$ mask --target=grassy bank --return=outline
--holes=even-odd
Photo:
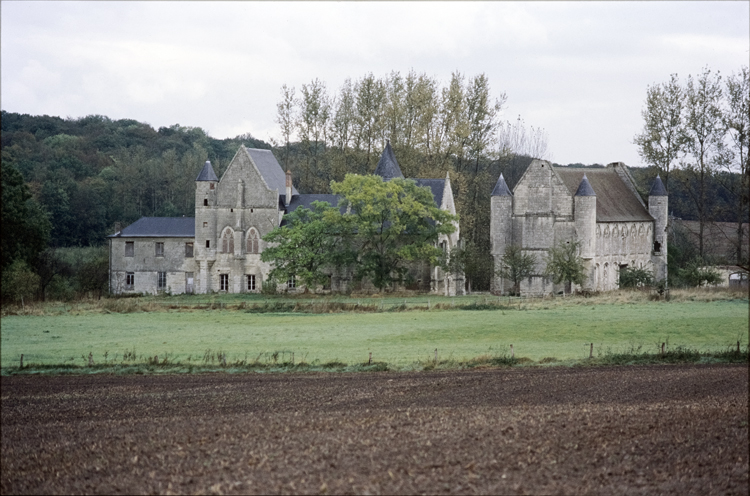
[[[46,366],[88,366],[90,353],[94,365],[146,365],[156,357],[167,364],[189,367],[219,366],[219,357],[229,364],[272,366],[293,361],[318,366],[331,363],[361,364],[370,360],[401,368],[435,361],[435,349],[439,350],[437,363],[468,363],[477,357],[509,357],[512,343],[515,355],[537,363],[552,356],[557,361],[587,359],[594,342],[594,357],[636,350],[641,354],[659,353],[663,342],[667,353],[680,347],[700,353],[718,353],[736,346],[737,340],[745,350],[748,339],[748,299],[717,298],[715,294],[689,294],[667,301],[651,301],[645,295],[622,293],[597,302],[595,298],[557,298],[553,300],[510,300],[484,296],[471,299],[430,299],[429,310],[406,298],[392,298],[396,310],[326,313],[293,311],[256,312],[247,301],[218,301],[207,309],[184,308],[179,297],[167,302],[176,308],[155,311],[109,312],[94,308],[56,313],[49,310],[33,315],[5,315],[2,319],[1,367],[17,367],[22,353],[26,362]],[[363,299],[350,298],[342,303],[380,306],[377,298]],[[295,304],[320,304],[326,300],[298,299]],[[245,308],[232,308],[244,302]],[[397,311],[402,304],[408,311]]]

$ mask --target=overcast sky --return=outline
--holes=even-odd
[[[750,2],[722,2],[372,2],[260,2],[20,2],[3,0],[0,4],[1,32],[1,106],[5,111],[73,117],[98,114],[115,119],[132,118],[158,127],[176,124],[203,128],[217,139],[248,133],[263,140],[280,137],[274,117],[282,83],[298,88],[316,77],[325,82],[333,94],[348,76],[354,81],[369,72],[380,78],[391,71],[427,73],[446,85],[456,70],[469,77],[485,72],[496,96],[505,91],[508,97],[503,119],[514,120],[519,114],[527,124],[546,129],[553,161],[560,163],[607,163],[620,160],[634,166],[642,165],[632,140],[642,127],[641,111],[648,85],[668,80],[670,73],[697,75],[705,65],[726,75],[736,71],[750,59]]]

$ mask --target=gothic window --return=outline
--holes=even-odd
[[[133,241],[129,241],[125,243],[125,256],[128,257],[134,257],[134,243]]]
[[[220,290],[223,291],[228,291],[228,274],[220,274]]]
[[[599,225],[597,225],[596,228],[596,237],[599,238],[601,237],[601,229]]]
[[[612,234],[613,237],[618,237],[619,233],[618,227],[616,225],[613,229]]]
[[[222,253],[234,253],[234,238],[232,229],[227,228],[224,232],[221,240],[222,244]]]
[[[250,228],[248,233],[247,242],[247,253],[252,254],[259,254],[259,237],[257,232],[255,228]]]
[[[631,237],[635,237],[636,235],[636,226],[637,225],[633,224],[630,231],[631,233]]]
[[[604,237],[609,237],[610,232],[609,227],[610,226],[606,226],[604,232]]]

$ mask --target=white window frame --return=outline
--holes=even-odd
[[[250,291],[256,291],[257,287],[256,280],[256,275],[254,274],[248,274],[246,280],[247,278],[247,290]]]
[[[165,272],[157,272],[157,289],[160,290],[165,290],[167,286],[167,273]]]
[[[229,290],[229,281],[228,274],[220,274],[220,291],[224,291],[228,292]]]

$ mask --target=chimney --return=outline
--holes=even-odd
[[[115,222],[115,234],[118,234],[121,230],[121,223],[119,222]]]
[[[292,178],[291,171],[287,169],[286,174],[286,183],[285,202],[285,206],[288,206],[290,204],[292,193]]]

